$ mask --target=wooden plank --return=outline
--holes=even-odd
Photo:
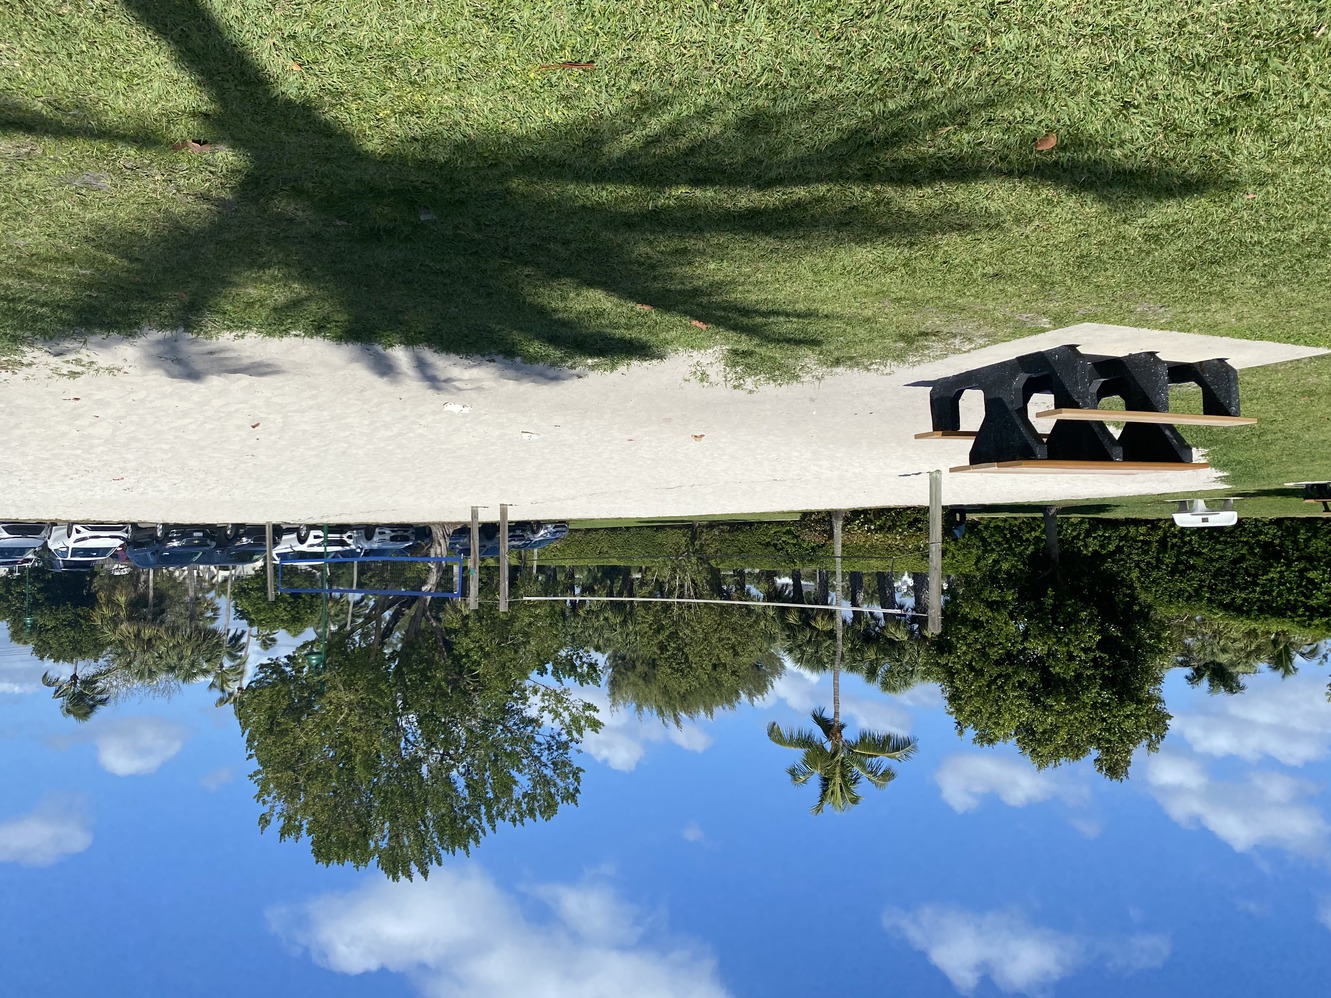
[[[1257,424],[1258,420],[1253,417],[1213,415],[1188,413],[1087,409],[1055,408],[1035,413],[1035,418],[1048,418],[1103,422],[1107,421],[1162,424],[1225,426]]]
[[[1204,463],[1041,460],[1004,461],[953,467],[949,469],[951,473],[972,472],[1046,474],[1128,474],[1207,470],[1210,466]]]
[[[504,612],[508,611],[509,595],[509,560],[508,537],[508,504],[500,504],[500,548],[499,565],[500,569],[499,594],[499,611]]]

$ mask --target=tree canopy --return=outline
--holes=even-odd
[[[234,707],[255,764],[256,799],[264,808],[260,828],[276,824],[281,838],[307,838],[314,858],[322,863],[376,864],[391,879],[424,875],[448,853],[466,852],[499,825],[551,818],[561,806],[576,802],[582,771],[571,756],[579,737],[600,726],[592,707],[571,695],[558,681],[596,682],[596,669],[588,656],[564,648],[546,618],[557,610],[517,606],[507,615],[488,607],[469,614],[456,605],[440,609],[421,601],[397,617],[389,634],[382,623],[390,608],[376,602],[364,627],[330,636],[324,669],[314,669],[300,654],[265,662]]]
[[[1142,744],[1154,752],[1167,732],[1169,717],[1160,690],[1167,661],[1167,631],[1157,612],[1131,580],[1113,572],[1103,560],[1064,548],[1058,569],[1046,563],[1035,544],[988,547],[974,572],[958,582],[944,608],[943,632],[931,647],[931,673],[938,681],[959,732],[971,729],[976,743],[986,745],[1012,740],[1040,769],[1095,753],[1095,769],[1111,779],[1126,778],[1134,750]]]

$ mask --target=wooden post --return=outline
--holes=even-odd
[[[499,611],[508,612],[509,594],[509,561],[508,538],[508,504],[500,504],[500,515],[499,538],[500,547]]]
[[[468,605],[470,609],[477,609],[479,605],[479,547],[480,539],[479,530],[478,507],[472,506],[471,511],[470,538],[471,544],[469,563],[470,572]]]
[[[941,633],[942,583],[942,491],[941,470],[929,472],[929,511],[927,633],[933,636]]]
[[[834,556],[834,571],[835,575],[834,588],[834,603],[839,609],[842,586],[842,530],[844,511],[837,510],[832,512],[832,521]]]
[[[267,598],[270,603],[275,600],[275,594],[273,540],[273,523],[266,523],[265,527],[266,539]]]

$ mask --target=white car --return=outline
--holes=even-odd
[[[280,541],[275,541],[273,549],[274,557],[286,562],[321,560],[325,557],[342,556],[342,552],[360,550],[356,530],[332,526],[326,534],[322,527],[303,525],[298,527],[284,529]]]
[[[115,555],[131,537],[132,524],[61,524],[52,527],[46,542],[48,550],[67,568],[77,568],[90,567],[95,563]]]
[[[41,547],[50,534],[50,525],[41,523],[0,523],[0,566],[13,567],[29,564],[36,550]]]

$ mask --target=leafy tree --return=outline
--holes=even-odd
[[[7,626],[12,643],[31,646],[34,654],[41,660],[72,665],[100,657],[107,645],[106,636],[93,619],[93,611],[97,601],[90,573],[75,572],[57,573],[38,571],[29,576],[19,573],[0,578],[0,612]],[[25,621],[29,609],[34,621],[30,630]]]
[[[1063,544],[1057,566],[1041,553],[1038,538],[1032,543],[985,546],[974,570],[959,582],[944,609],[943,632],[930,649],[929,671],[939,683],[959,733],[972,728],[977,745],[1012,741],[1040,768],[1082,758],[1094,752],[1096,769],[1111,779],[1126,777],[1134,750],[1141,744],[1154,752],[1166,733],[1169,719],[1160,692],[1168,644],[1164,624],[1136,585],[1098,558],[1087,557]]]
[[[614,618],[618,626],[611,635],[587,641],[587,646],[607,654],[609,696],[614,705],[631,705],[640,713],[649,712],[677,726],[686,718],[734,708],[744,701],[753,702],[766,695],[783,669],[770,610],[709,605],[644,604],[625,607],[601,605],[593,613],[601,619]]]
[[[322,597],[314,594],[277,593],[274,602],[268,602],[266,577],[259,572],[238,580],[234,583],[233,600],[236,612],[262,634],[275,634],[283,631],[294,636],[319,625],[322,608]],[[284,569],[284,575],[294,575],[295,569]]]
[[[567,648],[557,607],[517,605],[506,615],[489,606],[470,614],[455,604],[439,609],[428,600],[374,602],[354,628],[330,635],[324,669],[315,669],[299,654],[261,664],[244,694],[232,702],[254,762],[261,829],[276,824],[281,838],[307,838],[314,858],[322,863],[375,864],[392,879],[424,875],[447,854],[468,851],[497,826],[553,817],[560,806],[576,802],[582,771],[571,758],[577,739],[600,726],[591,706],[573,697],[558,681],[597,682],[593,660]]]

